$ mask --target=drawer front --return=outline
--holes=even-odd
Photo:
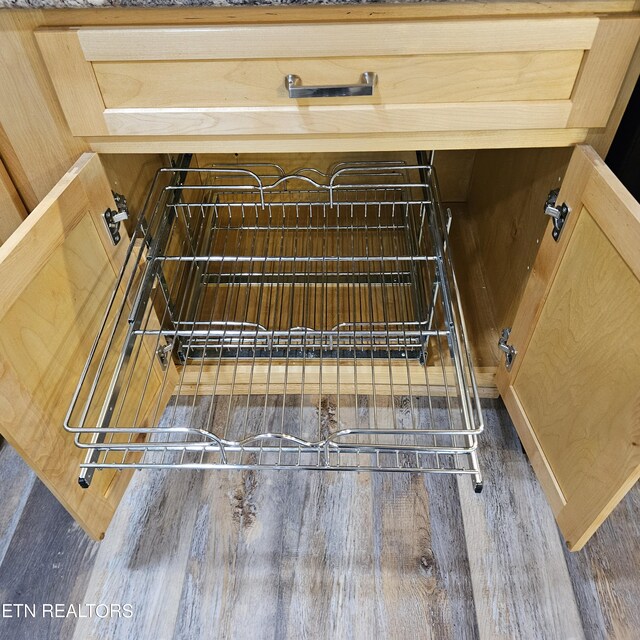
[[[537,100],[564,100],[570,97],[583,55],[581,51],[438,55],[276,59],[255,60],[99,62],[92,65],[106,109],[145,108],[178,108],[294,106],[365,104],[387,104]],[[290,98],[285,83],[287,75],[297,75],[303,85],[325,86],[328,93],[338,93],[338,87],[352,86],[358,91],[363,72],[374,72],[377,79],[371,95]]]
[[[436,21],[189,27],[129,27],[44,29],[36,36],[71,130],[76,135],[90,137],[119,136],[204,136],[357,134],[586,128],[605,126],[639,36],[639,18],[535,18]],[[301,87],[319,87],[319,97],[299,97]],[[376,74],[373,87],[364,87],[364,73]],[[298,76],[292,91],[284,84],[289,75]]]

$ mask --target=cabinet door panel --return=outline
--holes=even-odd
[[[89,489],[81,489],[77,478],[87,450],[75,447],[73,435],[63,430],[65,416],[82,369],[103,317],[107,302],[113,290],[127,244],[126,232],[122,228],[123,240],[116,248],[109,240],[101,215],[106,209],[115,207],[107,178],[96,154],[84,154],[0,249],[0,431],[84,529],[95,539],[103,536],[130,478],[131,473],[106,470],[97,473]]]
[[[558,199],[572,208],[558,243],[546,232],[514,323],[509,342],[517,352],[511,371],[502,366],[498,375],[498,385],[553,508],[560,527],[571,549],[579,550],[640,476],[640,246],[640,207],[590,147],[576,148]]]

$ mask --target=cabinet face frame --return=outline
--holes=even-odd
[[[582,146],[575,149],[557,203],[567,203],[571,210],[557,243],[552,237],[550,226],[545,234],[516,315],[508,343],[517,351],[510,371],[502,362],[498,369],[497,384],[571,551],[580,549],[640,476],[640,324],[640,206],[591,148]]]
[[[535,18],[454,19],[433,21],[266,25],[227,25],[188,27],[85,27],[37,30],[36,37],[72,134],[102,140],[145,136],[162,140],[185,138],[216,137],[218,151],[236,151],[239,139],[258,136],[405,136],[430,134],[436,138],[464,131],[466,148],[484,148],[516,133],[515,139],[529,131],[528,141],[555,135],[553,144],[562,145],[585,140],[590,128],[605,127],[640,35],[640,17],[550,16]],[[107,108],[94,64],[110,62],[154,65],[183,64],[186,75],[196,70],[197,62],[235,60],[250,68],[252,58],[274,62],[298,58],[322,61],[322,57],[345,58],[376,56],[449,56],[452,61],[459,54],[554,52],[580,53],[582,62],[574,71],[576,77],[571,94],[564,99],[540,99],[477,101],[427,100],[393,104],[367,104],[348,102],[332,104],[214,105],[189,105],[188,92],[183,106],[154,105],[147,97],[144,107]]]

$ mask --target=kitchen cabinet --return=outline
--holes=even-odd
[[[640,19],[636,14],[496,16],[481,19],[450,8],[440,19],[279,24],[209,25],[72,25],[38,29],[35,36],[71,134],[99,153],[194,152],[198,154],[323,152],[402,151],[425,148],[478,150],[470,182],[466,228],[473,229],[471,245],[453,259],[484,274],[487,293],[463,293],[463,305],[483,299],[487,312],[466,311],[492,327],[474,326],[471,349],[478,351],[509,327],[502,344],[510,366],[493,345],[493,360],[481,380],[480,393],[495,390],[493,375],[570,548],[578,550],[637,479],[640,469],[637,379],[640,341],[635,321],[640,303],[640,208],[590,147],[578,145],[567,164],[571,146],[597,138],[618,109],[618,96],[637,47]],[[60,425],[122,265],[127,241],[114,246],[106,234],[102,213],[116,207],[98,154],[83,155],[0,250],[2,350],[6,360],[0,386],[4,407],[1,430],[91,536],[102,537],[132,472],[110,468],[97,474],[88,490],[76,485],[77,468],[84,456]],[[363,72],[379,73],[377,89],[371,96],[295,100],[288,97],[283,76],[293,72],[305,84],[356,85]],[[570,210],[557,239],[544,221],[544,195],[563,180],[555,205]],[[151,372],[167,401],[172,388],[159,380],[177,376],[179,365],[169,362],[168,373]],[[520,189],[499,188],[500,176],[515,168]],[[495,238],[505,234],[506,243],[492,247]]]

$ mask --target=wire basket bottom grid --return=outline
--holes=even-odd
[[[324,395],[248,395],[242,396],[177,396],[172,399],[158,427],[144,443],[134,442],[131,433],[128,439],[118,442],[112,438],[97,446],[99,454],[96,460],[83,466],[87,468],[177,468],[208,469],[224,468],[253,469],[308,469],[347,471],[404,471],[446,473],[479,474],[475,450],[478,442],[474,433],[466,434],[463,421],[452,419],[457,401],[456,397],[381,396],[328,394]],[[179,427],[183,424],[199,423],[204,432]]]

